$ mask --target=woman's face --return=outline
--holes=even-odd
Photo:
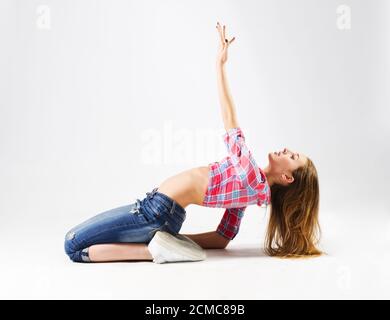
[[[300,167],[306,165],[307,157],[303,154],[289,150],[288,148],[284,148],[283,150],[279,151],[272,152],[268,154],[269,164],[269,173],[275,177],[279,183],[284,184],[288,183],[293,181],[292,172]]]

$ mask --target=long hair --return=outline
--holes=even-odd
[[[319,185],[317,171],[311,159],[307,158],[307,163],[293,172],[294,181],[287,186],[274,183],[271,187],[271,205],[270,216],[266,233],[264,249],[267,255],[288,258],[317,256],[323,254],[320,250],[316,248],[320,237],[321,231],[318,219],[319,209]]]

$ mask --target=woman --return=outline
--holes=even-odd
[[[316,169],[311,159],[304,155],[285,148],[281,151],[268,154],[269,164],[264,170],[257,166],[256,162],[245,142],[245,136],[237,121],[235,109],[227,84],[224,66],[227,60],[228,48],[235,38],[228,41],[225,37],[225,27],[217,23],[220,44],[216,64],[219,96],[223,120],[226,132],[223,136],[229,155],[220,161],[185,171],[169,178],[151,192],[142,200],[101,213],[93,217],[70,230],[65,236],[65,251],[74,262],[93,262],[139,260],[150,260],[157,263],[180,261],[199,261],[205,259],[204,249],[223,249],[236,236],[246,207],[253,204],[262,205],[271,204],[270,218],[265,241],[265,252],[271,256],[292,257],[314,256],[322,254],[316,247],[320,229],[318,222],[319,200],[319,187]],[[224,207],[225,212],[220,223],[215,231],[190,235],[182,235],[178,234],[186,215],[185,207],[194,204],[210,207]]]

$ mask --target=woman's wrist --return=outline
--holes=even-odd
[[[216,61],[216,67],[219,68],[223,68],[224,67],[224,63],[220,61]]]

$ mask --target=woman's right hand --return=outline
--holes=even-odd
[[[233,37],[230,41],[225,38],[225,26],[224,24],[222,28],[218,21],[216,27],[219,34],[219,47],[217,57],[217,64],[219,65],[223,65],[226,63],[228,56],[228,48],[230,45],[235,39],[235,37]]]

